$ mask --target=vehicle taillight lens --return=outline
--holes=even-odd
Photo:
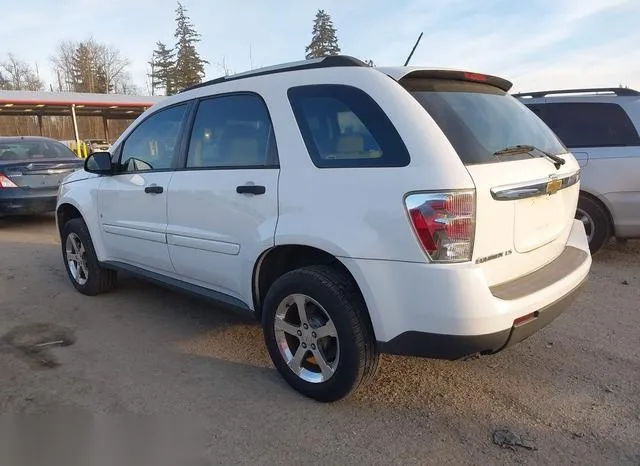
[[[412,194],[406,197],[405,204],[415,233],[421,245],[431,261],[436,262],[460,262],[472,260],[473,244],[475,229],[475,191],[471,190],[460,191],[432,193],[420,193]]]
[[[0,173],[0,188],[15,188],[18,186],[17,185],[4,175]]]

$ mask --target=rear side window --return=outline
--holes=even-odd
[[[613,103],[577,102],[579,103],[550,103],[536,106],[541,110],[540,116],[558,136],[568,148],[593,147],[632,146],[640,145],[640,139],[637,131],[632,122],[622,107]]]
[[[312,85],[292,88],[288,90],[288,96],[306,146],[314,164],[320,168],[379,167],[401,167],[409,164],[410,156],[402,139],[390,120],[377,103],[362,90],[347,85]]]

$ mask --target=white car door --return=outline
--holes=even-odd
[[[182,104],[155,112],[138,125],[117,149],[119,153],[119,170],[116,174],[104,178],[100,186],[98,203],[100,222],[104,243],[109,260],[120,262],[158,272],[173,272],[173,267],[169,257],[166,238],[167,216],[167,192],[178,155],[181,131],[187,114],[188,104]]]
[[[167,238],[170,257],[176,272],[183,280],[218,291],[250,305],[253,267],[260,252],[273,246],[278,212],[278,200],[277,195],[279,170],[275,140],[267,108],[262,99],[256,94],[238,94],[209,98],[199,102],[183,169],[177,170],[172,178],[168,192],[168,217]]]

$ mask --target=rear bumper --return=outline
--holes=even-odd
[[[388,353],[450,359],[456,359],[476,353],[493,353],[522,340],[548,324],[567,308],[587,278],[591,265],[591,258],[582,222],[574,221],[565,251],[552,262],[530,274],[507,283],[492,287],[488,285],[482,270],[472,263],[448,265],[366,260],[340,258],[359,284],[370,314],[377,342],[381,351]],[[525,323],[517,324],[524,316],[528,316]]]
[[[55,210],[57,198],[57,189],[48,190],[27,190],[19,188],[4,188],[0,190],[0,216],[27,215],[31,215],[50,212]]]
[[[378,342],[378,348],[380,352],[391,354],[454,360],[460,359],[475,354],[490,354],[498,352],[527,338],[550,323],[564,311],[568,308],[582,288],[585,280],[580,285],[557,301],[535,312],[535,317],[519,325],[515,325],[508,329],[489,334],[472,336],[433,334],[423,332],[407,331],[387,342]]]

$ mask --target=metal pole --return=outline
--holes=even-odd
[[[416,42],[407,59],[404,64],[404,66],[407,66],[415,51],[423,35],[423,32],[421,32]]]
[[[105,139],[109,144],[109,138],[108,121],[107,117],[104,115],[103,116],[103,125],[104,131]]]
[[[71,108],[73,125],[74,127],[74,132],[76,144],[76,152],[80,158],[81,155],[80,150],[80,142],[78,130],[77,119],[75,109],[75,104],[72,104]]]
[[[39,135],[42,136],[43,136],[43,126],[42,115],[38,113],[37,118],[39,130]]]

